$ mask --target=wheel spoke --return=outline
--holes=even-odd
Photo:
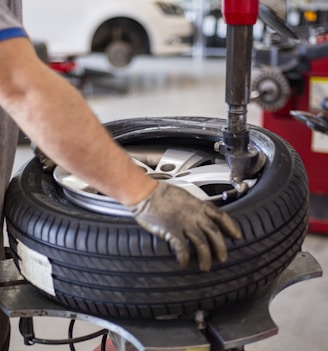
[[[155,179],[166,181],[174,185],[182,188],[201,200],[206,201],[222,200],[222,192],[229,188],[230,184],[230,169],[224,158],[220,158],[215,152],[207,152],[190,148],[174,147],[163,145],[156,145],[151,148],[142,146],[137,148],[133,147],[128,151],[133,162],[141,168],[147,174]],[[58,167],[57,167],[54,173],[55,179],[64,187],[66,196],[72,201],[81,206],[98,212],[124,216],[129,216],[130,214],[124,207],[113,199],[98,193],[93,189],[73,175]],[[254,186],[256,180],[252,180],[248,182],[250,187]]]
[[[221,194],[217,194],[210,196],[200,187],[207,185],[220,184],[230,184],[230,180],[229,176],[230,172],[229,167],[223,159],[216,159],[214,164],[202,165],[205,163],[214,161],[213,155],[197,150],[186,150],[174,148],[167,148],[157,161],[157,165],[154,170],[146,164],[146,160],[142,161],[137,157],[133,157],[134,162],[140,167],[144,169],[146,173],[152,176],[169,182],[184,189],[196,197],[202,200],[213,200],[213,199],[221,196]]]
[[[183,180],[178,178],[173,178],[169,180],[168,181],[168,182],[183,189],[187,191],[194,196],[201,200],[205,201],[214,200],[218,199],[222,197],[222,194],[215,195],[213,196],[209,195],[197,185],[194,184]]]
[[[155,172],[154,171],[154,170],[150,167],[144,162],[143,162],[140,160],[134,157],[132,157],[132,159],[136,165],[137,165],[141,168],[144,169],[145,172],[150,175]]]
[[[177,174],[174,179],[177,179],[200,186],[211,184],[230,184],[230,170],[227,164],[221,163],[223,164],[219,164],[207,165],[198,167],[190,169],[184,172]]]
[[[213,158],[207,154],[200,151],[192,150],[185,150],[172,148],[168,148],[161,157],[156,168],[155,172],[161,172],[169,174],[173,176],[180,172],[184,171],[197,166],[207,161],[209,161]]]

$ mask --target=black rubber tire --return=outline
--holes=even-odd
[[[140,228],[132,218],[106,216],[82,209],[70,203],[55,183],[51,174],[44,173],[36,159],[31,160],[13,179],[7,192],[5,210],[10,243],[17,266],[21,267],[21,258],[17,254],[17,241],[48,258],[52,267],[52,276],[55,292],[53,299],[70,307],[87,313],[106,316],[151,317],[170,314],[177,315],[189,315],[198,310],[209,311],[228,303],[247,297],[270,282],[289,264],[301,247],[306,234],[308,218],[308,187],[306,174],[302,162],[292,147],[275,134],[257,127],[250,127],[252,144],[267,154],[267,162],[259,181],[246,196],[223,207],[239,224],[243,231],[243,239],[235,242],[226,238],[229,255],[228,261],[224,264],[214,263],[210,273],[199,272],[194,250],[191,246],[192,262],[185,270],[180,268],[172,251],[167,243],[154,237]],[[112,122],[106,126],[115,138],[123,145],[148,141],[154,143],[166,139],[170,142],[209,148],[213,149],[213,143],[222,140],[221,130],[225,124],[225,120],[196,117],[192,118],[164,118],[134,119]]]

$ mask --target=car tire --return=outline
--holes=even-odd
[[[256,184],[245,196],[222,207],[241,227],[244,239],[237,241],[225,238],[229,254],[227,262],[221,263],[214,261],[210,272],[199,272],[195,250],[191,247],[191,264],[185,268],[179,267],[174,253],[168,244],[145,231],[130,217],[113,216],[95,213],[71,203],[49,173],[44,173],[37,159],[33,159],[23,167],[13,179],[6,194],[5,211],[10,244],[16,265],[26,278],[57,302],[86,313],[104,316],[152,317],[167,315],[190,316],[200,309],[209,313],[223,305],[248,297],[261,289],[280,274],[300,250],[307,230],[309,198],[307,179],[303,164],[295,150],[280,137],[266,130],[250,125],[252,145],[266,154],[267,161]],[[158,118],[122,120],[106,124],[106,128],[123,147],[127,148],[134,145],[166,143],[185,148],[192,146],[213,153],[215,143],[222,141],[222,130],[225,126],[226,120],[196,117],[181,118]],[[38,281],[42,275],[42,284]],[[34,273],[29,271],[32,266]]]

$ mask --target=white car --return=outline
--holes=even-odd
[[[79,56],[95,52],[105,52],[112,65],[120,67],[127,65],[135,55],[142,54],[160,55],[175,54],[181,54],[190,50],[193,27],[185,16],[182,7],[175,1],[169,0],[57,0],[23,0],[23,6],[24,24],[27,31],[32,40],[44,42],[47,46],[50,58],[65,58]]]

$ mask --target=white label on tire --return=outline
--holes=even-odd
[[[322,133],[313,131],[312,134],[312,139],[311,148],[312,152],[321,153],[328,153],[328,135]]]
[[[47,257],[29,248],[25,245],[22,242],[18,241],[17,248],[17,252],[20,258],[19,263],[21,272],[24,277],[34,285],[44,291],[51,295],[55,296],[55,291],[52,276],[52,265]]]

